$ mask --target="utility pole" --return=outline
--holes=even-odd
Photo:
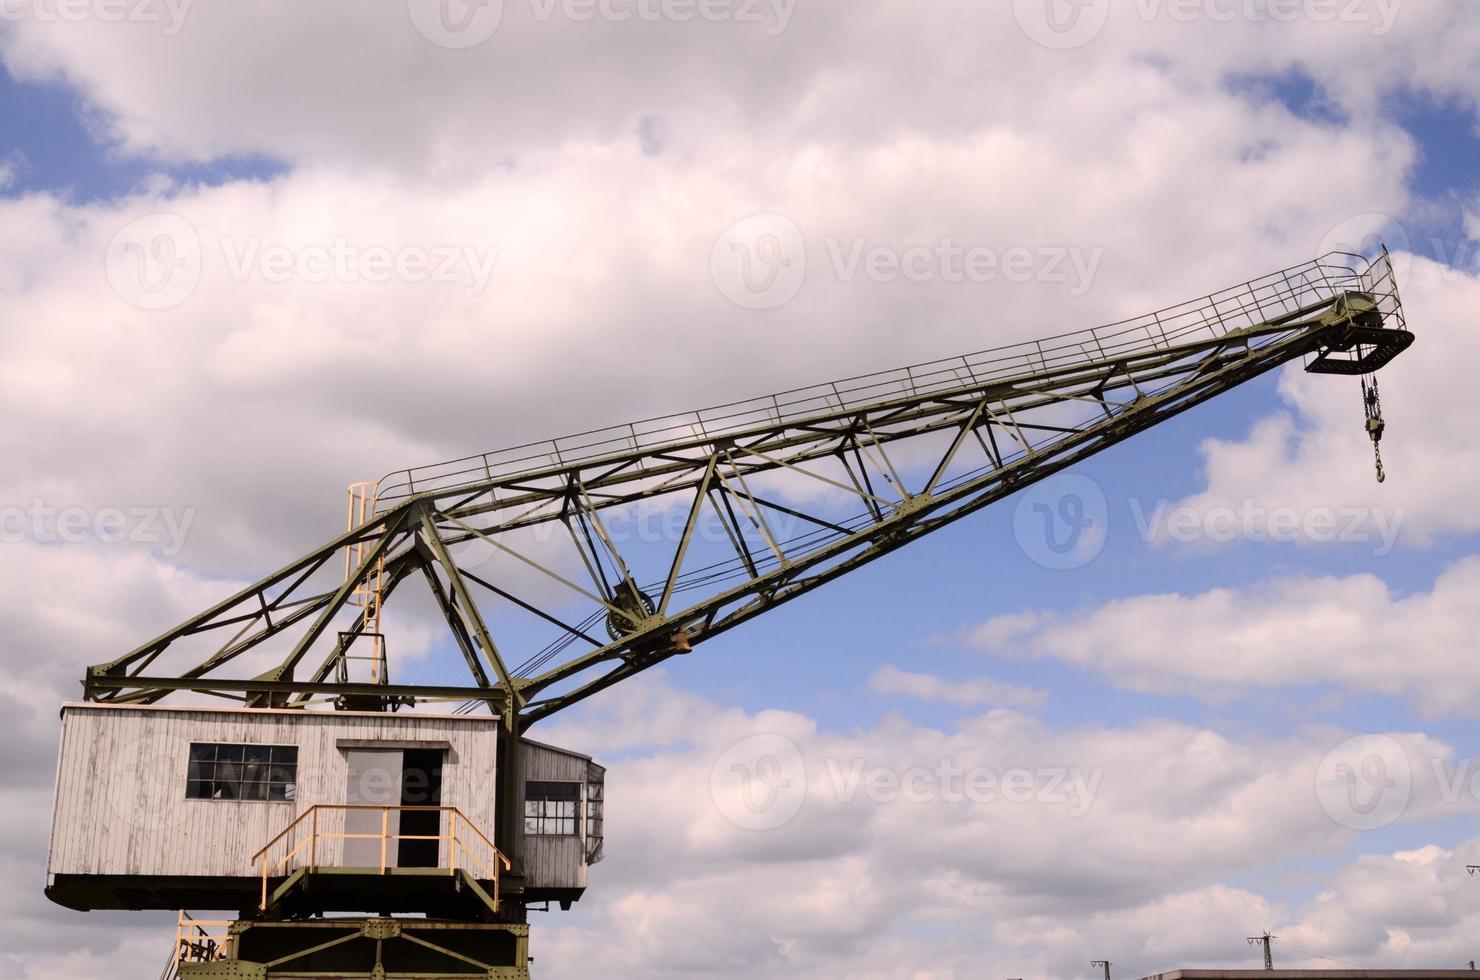
[[[1249,945],[1262,944],[1263,948],[1264,964],[1264,970],[1271,971],[1274,969],[1272,956],[1271,943],[1276,937],[1272,936],[1267,930],[1261,936],[1255,937],[1247,937]]]
[[[1094,960],[1090,963],[1092,967],[1102,967],[1104,980],[1111,980],[1111,969],[1112,963],[1107,960]]]

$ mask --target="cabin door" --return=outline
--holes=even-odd
[[[401,835],[410,838],[417,837],[434,839],[404,839],[400,841],[398,851],[398,867],[442,867],[439,861],[442,841],[438,838],[445,834],[443,815],[439,810],[408,809],[401,813]],[[405,807],[439,807],[442,799],[441,788],[444,751],[440,749],[409,749],[404,752],[402,764],[401,805]]]
[[[398,810],[350,809],[345,814],[345,834],[366,836],[345,839],[342,866],[363,868],[398,867],[399,849],[395,836],[401,832],[401,815]],[[403,749],[361,749],[347,749],[348,777],[346,803],[396,807],[401,804],[403,777]],[[382,848],[382,830],[390,836]]]

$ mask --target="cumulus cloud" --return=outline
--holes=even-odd
[[[962,707],[995,707],[1032,708],[1042,706],[1048,700],[1048,692],[985,678],[978,678],[961,681],[948,680],[934,675],[904,671],[889,664],[875,671],[869,678],[870,689],[882,694],[897,694],[929,702],[941,702]]]
[[[1409,855],[1359,857],[1329,876],[1330,892],[1294,901],[1220,883],[1230,873],[1265,874],[1300,856],[1338,856],[1360,836],[1345,823],[1344,796],[1322,797],[1318,782],[1351,756],[1345,732],[1316,728],[1287,739],[1238,737],[1206,728],[1152,720],[1120,727],[1050,725],[1009,710],[991,710],[944,729],[915,725],[894,715],[847,733],[792,713],[742,712],[695,697],[657,677],[614,692],[547,735],[576,746],[640,713],[667,715],[671,737],[644,736],[656,746],[623,759],[608,774],[608,860],[595,869],[581,922],[550,921],[537,937],[537,957],[560,974],[600,948],[615,976],[644,976],[659,961],[683,973],[727,976],[764,970],[777,976],[912,976],[920,968],[945,977],[995,974],[1049,977],[1070,975],[1090,958],[1108,956],[1150,971],[1182,965],[1237,965],[1248,952],[1241,937],[1269,926],[1312,949],[1346,949],[1385,964],[1425,965],[1453,952],[1453,923],[1474,920],[1474,906],[1433,893],[1466,879],[1463,866],[1478,844],[1431,852],[1417,873]],[[739,827],[730,799],[715,790],[745,744],[794,745],[801,806],[776,826]],[[1454,747],[1419,733],[1381,735],[1407,760],[1407,794],[1392,818],[1413,824],[1480,810]],[[1399,926],[1409,920],[1400,905],[1436,901],[1444,913],[1410,943],[1349,942],[1348,920]],[[988,794],[970,792],[964,772],[1031,772],[1013,798],[1006,777]],[[1050,789],[1046,773],[1078,770],[1092,802],[1083,811],[1074,807],[1072,783]],[[1282,951],[1286,965],[1320,966],[1315,954]]]
[[[1350,691],[1405,698],[1430,715],[1463,714],[1480,694],[1480,672],[1472,662],[1472,639],[1480,622],[1480,560],[1471,556],[1445,569],[1428,592],[1399,596],[1375,575],[1282,579],[1249,587],[1212,589],[1196,595],[1168,594],[1135,596],[1064,614],[1031,613],[992,618],[967,633],[970,642],[991,653],[1055,658],[1095,669],[1119,687],[1159,693],[1191,693],[1220,702],[1259,688],[1332,683]]]
[[[80,203],[63,192],[0,195],[0,459],[0,504],[85,513],[154,509],[194,517],[178,554],[149,541],[57,546],[46,529],[3,542],[4,738],[26,751],[6,799],[8,880],[39,882],[55,702],[74,695],[81,667],[115,656],[338,531],[344,484],[399,467],[1119,319],[1306,259],[1353,213],[1405,212],[1414,142],[1383,116],[1384,99],[1409,90],[1474,102],[1476,23],[1461,4],[1405,4],[1376,44],[1374,25],[1115,14],[1100,36],[1074,52],[1036,45],[1004,4],[813,3],[767,25],[583,21],[516,2],[487,43],[460,52],[428,41],[402,6],[264,0],[251,6],[193,4],[179,24],[30,17],[0,23],[0,58],[16,80],[67,86],[112,154],[165,164],[246,155],[283,164],[276,177],[198,185],[157,177],[114,199]],[[639,687],[549,731],[551,741],[625,756],[610,785],[610,859],[597,869],[585,919],[548,930],[540,965],[575,975],[598,955],[616,975],[645,976],[665,961],[680,971],[862,976],[1066,975],[1117,937],[1159,965],[1216,954],[1219,922],[1280,919],[1279,903],[1218,879],[1304,853],[1340,854],[1354,836],[1317,805],[1313,775],[1341,732],[1258,741],[1156,719],[1117,728],[1061,728],[1000,708],[937,731],[892,716],[845,734],[797,712],[745,711],[661,686]],[[1448,451],[1447,486],[1470,482],[1465,324],[1476,284],[1415,260],[1407,292],[1420,345],[1384,375],[1391,426],[1386,504],[1407,507],[1412,540],[1472,527],[1462,501],[1426,488]],[[1287,375],[1288,424],[1259,434],[1240,458],[1208,446],[1209,500],[1356,501],[1368,465],[1349,387]],[[168,934],[155,919],[58,914],[31,888],[10,890],[6,973],[34,979],[124,971]],[[726,228],[759,211],[795,226],[804,274],[791,301],[760,311],[731,302],[710,261]],[[946,247],[1065,251],[1093,280],[966,281],[869,276],[837,256]],[[739,827],[719,809],[714,762],[757,735],[794,745],[806,794],[794,819],[764,832]],[[1374,579],[1315,581],[1248,596],[1282,625],[1310,597],[1355,636],[1346,602],[1371,601],[1408,624],[1428,613],[1459,625],[1470,566],[1456,566],[1427,597],[1395,598]],[[1383,651],[1342,678],[1448,710],[1437,653],[1398,665]],[[892,671],[875,684],[961,707],[1035,705],[1039,692]],[[915,800],[898,795],[960,770],[992,773],[993,800]],[[1264,80],[1306,74],[1332,110],[1321,118],[1284,107]],[[1416,779],[1410,819],[1456,812],[1428,777]],[[1225,615],[1218,599],[1172,597],[1171,623]],[[986,634],[1041,638],[1065,624],[1022,618]],[[1371,887],[1427,887],[1396,857]],[[1451,758],[1442,742],[1397,734],[1415,758]],[[413,613],[391,644],[394,656],[423,650]],[[1052,799],[1013,803],[1018,770]],[[1417,931],[1397,960],[1448,947]]]
[[[1480,415],[1480,392],[1468,381],[1467,366],[1480,351],[1480,333],[1473,329],[1472,307],[1480,296],[1480,276],[1421,258],[1406,257],[1409,275],[1403,284],[1407,322],[1417,339],[1413,347],[1378,375],[1388,428],[1381,446],[1388,478],[1381,486],[1372,480],[1373,449],[1364,429],[1360,391],[1355,384],[1291,369],[1282,375],[1279,390],[1288,410],[1255,423],[1243,439],[1209,439],[1202,446],[1207,487],[1172,506],[1176,510],[1205,517],[1210,514],[1256,515],[1254,533],[1268,535],[1275,529],[1273,514],[1289,515],[1297,529],[1310,526],[1313,517],[1328,521],[1337,541],[1350,531],[1361,541],[1383,541],[1390,531],[1400,543],[1422,547],[1446,533],[1468,534],[1480,529],[1480,519],[1467,503],[1480,489],[1480,452],[1468,433],[1470,420]],[[1168,541],[1170,527],[1147,524],[1153,540]],[[1296,540],[1309,541],[1309,533],[1296,535]]]
[[[1396,906],[1423,900],[1441,911],[1440,923],[1473,921],[1472,907],[1432,893],[1457,881],[1475,843],[1453,852],[1426,851],[1417,874],[1411,857],[1363,858],[1339,871],[1307,910],[1291,910],[1285,901],[1220,883],[1228,874],[1264,874],[1299,856],[1339,857],[1362,840],[1341,795],[1322,795],[1321,780],[1350,755],[1345,731],[1315,728],[1285,739],[1237,736],[1177,722],[1148,720],[1120,726],[1051,724],[999,708],[938,729],[891,715],[846,732],[793,712],[742,711],[692,695],[656,675],[613,691],[535,736],[603,756],[607,736],[640,716],[654,719],[608,771],[606,860],[596,867],[580,915],[540,918],[532,947],[540,966],[557,976],[577,974],[597,949],[614,977],[650,976],[657,962],[686,975],[752,976],[759,964],[775,976],[902,977],[924,965],[945,978],[1005,969],[1026,977],[1062,977],[1091,957],[1111,955],[1149,969],[1230,960],[1228,931],[1271,926],[1312,946],[1340,944],[1363,922],[1410,923]],[[6,899],[38,925],[32,938],[16,938],[6,949],[17,975],[47,979],[103,962],[145,962],[162,949],[169,929],[160,916],[46,914],[13,891]],[[1392,817],[1420,833],[1428,820],[1474,815],[1480,806],[1453,747],[1421,733],[1378,735],[1411,762]],[[777,800],[753,799],[758,810],[736,805],[733,766],[753,764],[756,739],[768,753],[787,746],[781,770],[757,777],[779,779]],[[1386,963],[1419,964],[1455,940],[1414,919],[1413,938],[1373,950]],[[3,803],[40,837],[48,795],[11,792]],[[16,878],[38,880],[43,847],[27,845],[12,858]]]

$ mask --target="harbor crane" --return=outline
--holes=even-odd
[[[604,845],[602,768],[588,758],[529,739],[531,726],[914,541],[1283,365],[1360,378],[1365,430],[1376,446],[1385,431],[1375,374],[1412,343],[1386,251],[1370,259],[1337,252],[1134,320],[403,471],[349,489],[345,532],[121,657],[86,669],[82,701],[66,708],[48,895],[71,908],[229,909],[236,917],[207,924],[182,913],[172,969],[188,977],[528,977],[527,912],[541,902],[574,902]],[[387,619],[413,590],[446,627],[446,646],[466,663],[467,683],[424,682],[391,672]],[[108,766],[107,751],[148,774],[131,798],[158,814],[110,851],[106,829],[87,829],[89,787],[72,765]],[[627,534],[634,512],[671,516],[671,534]],[[174,855],[186,839],[207,849],[171,864],[138,848]],[[366,788],[378,765],[392,772],[390,788]],[[410,794],[412,775],[436,790]]]

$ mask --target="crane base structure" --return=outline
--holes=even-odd
[[[438,702],[456,704],[452,718],[485,712],[497,730],[496,749],[477,772],[442,768],[443,789],[461,799],[495,800],[488,843],[507,864],[496,915],[462,917],[468,936],[386,917],[331,927],[263,904],[229,926],[239,941],[216,946],[219,960],[179,963],[187,971],[266,968],[266,977],[440,975],[447,953],[518,938],[517,952],[495,964],[468,954],[457,969],[523,970],[525,910],[535,901],[579,899],[585,877],[543,894],[527,884],[601,857],[600,768],[583,757],[528,741],[530,726],[914,541],[1281,366],[1301,361],[1311,373],[1361,377],[1366,430],[1375,446],[1385,429],[1374,375],[1412,344],[1387,252],[1369,258],[1336,252],[1130,321],[403,471],[352,488],[346,532],[136,649],[85,672],[86,705],[150,710],[177,691],[218,699],[243,712],[407,718]],[[382,612],[414,588],[446,628],[445,648],[461,657],[470,679],[464,684],[392,683]],[[304,959],[355,955],[366,968],[297,973],[280,957],[250,961],[249,949],[279,945]],[[399,908],[397,876],[383,875],[360,898],[371,910]],[[338,776],[330,787],[296,799],[297,808],[345,804]],[[662,533],[633,532],[634,522],[655,514],[665,521]],[[467,794],[457,781],[491,777],[488,795]],[[336,930],[334,944],[316,953],[310,939]],[[326,904],[314,910],[324,924],[345,911]],[[129,875],[127,863],[86,873]],[[58,815],[54,841],[74,830]],[[363,753],[388,750],[341,738]]]
[[[268,980],[280,977],[410,980],[528,980],[528,925],[475,923],[455,920],[381,918],[342,918],[270,922],[243,920],[230,923],[228,932],[212,938],[203,933],[181,936],[176,976],[186,980]],[[207,952],[222,956],[207,959]]]

